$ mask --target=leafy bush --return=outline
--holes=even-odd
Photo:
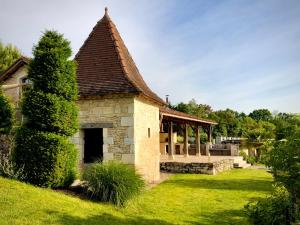
[[[178,144],[179,143],[183,143],[184,141],[184,137],[183,136],[179,136],[178,134],[177,139]]]
[[[290,195],[284,187],[276,187],[274,192],[270,196],[255,203],[248,203],[245,207],[247,213],[253,225],[290,225],[295,219],[295,212],[293,206],[292,200]]]
[[[14,120],[14,109],[7,98],[3,94],[1,86],[0,87],[0,134],[8,134],[11,130],[13,126]]]
[[[252,165],[256,164],[258,162],[258,158],[254,156],[247,156],[246,160],[248,164],[249,163]]]
[[[134,168],[127,165],[114,162],[110,162],[106,163],[97,163],[87,167],[83,174],[83,178],[87,183],[87,195],[92,198],[98,200],[106,202],[110,202],[119,206],[123,206],[127,200],[140,193],[144,187],[145,183],[140,175],[136,173]]]
[[[27,120],[17,134],[16,141],[16,147],[13,158],[17,167],[24,165],[24,180],[36,185],[50,187],[58,187],[67,186],[74,180],[77,168],[76,158],[77,152],[74,145],[70,142],[69,137],[76,133],[78,126],[78,110],[75,101],[78,96],[78,90],[76,80],[76,65],[74,61],[68,60],[72,54],[69,41],[63,38],[63,36],[54,31],[46,31],[38,43],[33,50],[34,57],[30,62],[28,69],[28,77],[33,83],[32,88],[24,93],[24,101],[22,104],[22,111]]]
[[[39,186],[48,187],[63,187],[68,186],[73,182],[76,177],[76,167],[73,166],[77,164],[77,150],[74,145],[67,136],[61,136],[53,133],[36,131],[36,130],[23,128],[18,131],[16,142],[16,147],[13,155],[14,161],[16,165],[16,169],[24,168],[23,173],[23,180]]]
[[[10,153],[13,147],[14,142],[13,137],[12,135],[2,134],[0,134],[0,157],[7,157]]]
[[[242,156],[243,158],[243,160],[247,160],[248,155],[247,155],[245,151],[241,150],[240,152],[239,150],[239,156]]]
[[[292,194],[294,200],[300,199],[300,139],[300,130],[298,130],[294,135],[290,137],[285,141],[279,141],[274,144],[274,148],[267,154],[266,159],[266,163],[271,169],[273,175],[276,181],[284,185],[288,191]]]
[[[245,153],[244,151],[240,151],[239,154],[239,155],[243,157],[243,160],[247,161],[247,163],[250,163],[252,165],[256,164],[258,162],[258,158],[254,156],[250,156]]]

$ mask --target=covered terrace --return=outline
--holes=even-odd
[[[209,151],[212,141],[212,131],[213,125],[216,125],[217,123],[213,121],[204,119],[199,119],[198,117],[177,111],[167,107],[161,107],[160,110],[160,148],[161,156],[166,157],[167,155],[169,159],[174,159],[174,157],[180,155],[185,157],[189,157],[189,155],[197,156],[206,155],[206,156],[210,155]],[[200,133],[201,127],[207,134],[207,143],[200,145]],[[174,128],[181,131],[183,138],[183,143],[177,143],[177,134],[174,130]],[[195,135],[195,139],[193,144],[189,144],[189,128],[191,128]]]

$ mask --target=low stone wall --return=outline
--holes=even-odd
[[[232,169],[233,167],[234,160],[232,159],[225,159],[218,161],[214,162],[200,163],[191,163],[171,162],[161,162],[160,165],[160,170],[162,171],[174,173],[180,173],[201,174],[205,174],[214,175],[224,171]]]

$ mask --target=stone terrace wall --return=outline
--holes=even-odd
[[[180,173],[201,174],[205,174],[214,175],[224,171],[232,169],[233,167],[234,160],[232,159],[226,159],[215,162],[199,163],[190,163],[170,162],[164,162],[160,163],[160,170],[162,171],[174,173]]]

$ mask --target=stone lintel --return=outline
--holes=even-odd
[[[83,123],[85,124],[81,124],[80,127],[82,129],[98,128],[113,128],[113,123]]]

